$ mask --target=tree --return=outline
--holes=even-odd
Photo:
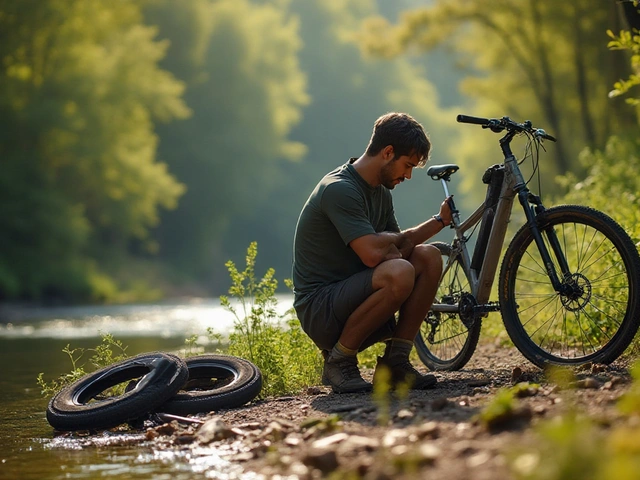
[[[276,1],[257,5],[247,0],[190,0],[185,2],[159,1],[150,4],[145,10],[148,23],[158,25],[162,36],[172,42],[163,65],[188,84],[185,99],[194,112],[190,119],[175,126],[160,128],[160,156],[188,189],[178,209],[165,214],[157,233],[162,258],[209,285],[225,279],[224,275],[215,274],[229,257],[223,248],[231,224],[240,216],[248,214],[259,206],[276,181],[277,165],[299,160],[306,150],[303,144],[289,140],[289,132],[301,119],[302,107],[307,104],[306,77],[299,67],[297,54],[300,47],[297,21]],[[256,237],[234,243],[237,251]]]
[[[0,125],[3,165],[1,176],[0,204],[4,212],[0,261],[0,296],[87,298],[92,296],[100,298],[113,294],[115,287],[108,277],[100,273],[96,260],[100,260],[105,249],[125,251],[131,240],[145,241],[149,228],[158,222],[158,208],[173,208],[183,188],[167,171],[166,165],[155,161],[156,137],[153,132],[154,122],[188,116],[188,110],[180,98],[184,86],[156,65],[166,50],[166,43],[154,41],[155,29],[142,25],[138,5],[132,0],[124,0],[116,4],[78,0],[29,0],[18,2],[2,0],[0,4],[0,58],[4,59],[0,71]]]
[[[594,0],[578,2],[486,0],[438,0],[430,6],[406,12],[396,26],[379,17],[370,19],[364,31],[364,49],[379,56],[393,57],[409,51],[425,51],[442,44],[452,48],[467,69],[469,76],[462,84],[463,92],[478,100],[478,116],[501,116],[507,114],[519,119],[530,118],[537,124],[541,124],[561,140],[554,148],[556,163],[555,173],[561,173],[580,167],[575,158],[584,145],[594,148],[602,147],[611,133],[637,127],[634,120],[622,103],[607,100],[606,85],[612,84],[611,78],[619,78],[623,67],[619,57],[609,55],[603,36],[605,31],[620,20],[617,2]]]

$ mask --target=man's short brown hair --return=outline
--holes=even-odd
[[[394,147],[394,157],[398,158],[405,155],[410,156],[417,155],[419,160],[418,166],[423,167],[428,160],[431,147],[430,141],[421,124],[408,114],[391,112],[379,117],[374,124],[373,131],[369,144],[366,150],[366,154],[372,156],[376,155],[389,144]]]

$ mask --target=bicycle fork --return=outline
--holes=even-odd
[[[552,226],[540,229],[535,217],[545,211],[544,207],[539,196],[532,194],[526,187],[517,192],[518,198],[524,210],[532,235],[540,253],[545,269],[556,292],[560,294],[566,294],[567,285],[564,280],[570,278],[571,274],[566,258],[554,229]],[[557,274],[555,265],[548,247],[543,238],[543,233],[545,234],[552,252],[560,268],[563,280],[560,280]]]

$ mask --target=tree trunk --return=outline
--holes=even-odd
[[[570,164],[563,143],[563,137],[560,118],[555,99],[555,92],[553,78],[547,51],[542,38],[538,35],[535,42],[535,47],[540,63],[542,78],[540,87],[542,92],[541,99],[541,107],[549,123],[552,135],[556,136],[559,140],[554,148],[558,170],[560,174],[566,173],[569,169]],[[542,21],[536,0],[532,0],[530,3],[533,21],[537,32],[543,32]]]
[[[589,98],[586,74],[584,48],[585,42],[585,38],[582,23],[584,16],[584,11],[579,2],[573,2],[574,12],[573,17],[574,43],[574,61],[576,77],[576,84],[585,139],[586,144],[593,149],[598,146],[597,136],[589,106]]]

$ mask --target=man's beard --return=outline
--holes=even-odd
[[[400,180],[401,183],[405,178],[393,177],[393,170],[392,166],[395,161],[392,161],[382,167],[380,175],[381,179],[381,184],[390,190],[394,189],[396,185],[396,181]]]

